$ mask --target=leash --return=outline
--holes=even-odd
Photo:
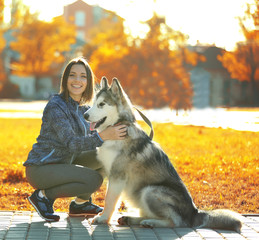
[[[149,136],[152,141],[154,134],[154,132],[153,127],[151,122],[138,108],[134,107],[134,110],[135,108],[145,122],[148,124],[151,129]]]

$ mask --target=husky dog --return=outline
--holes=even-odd
[[[119,219],[118,223],[122,225],[129,224],[139,224],[145,227],[202,227],[233,230],[240,232],[241,226],[240,215],[234,212],[227,210],[218,210],[208,211],[198,210],[194,203],[190,194],[165,153],[137,124],[130,101],[124,92],[118,80],[115,77],[110,87],[107,80],[104,76],[101,81],[101,87],[95,98],[93,105],[84,115],[85,119],[91,123],[91,128],[101,131],[109,126],[121,123],[127,125],[127,137],[123,140],[113,140],[105,141],[102,146],[97,149],[97,157],[104,167],[109,181],[105,201],[104,211],[93,219],[93,223],[108,223],[115,209],[116,204],[122,192],[124,192],[127,198],[134,206],[140,210],[140,217],[129,217],[125,216]]]

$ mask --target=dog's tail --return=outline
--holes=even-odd
[[[197,227],[203,227],[217,229],[233,230],[239,233],[240,233],[242,225],[241,218],[241,217],[238,213],[228,210],[219,209],[219,210],[206,211],[200,210],[196,215],[194,221],[194,226]]]

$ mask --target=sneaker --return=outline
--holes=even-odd
[[[79,217],[81,216],[86,217],[90,217],[94,216],[103,211],[103,208],[100,207],[92,203],[91,198],[90,199],[90,200],[82,204],[76,204],[75,201],[72,201],[69,207],[69,216],[74,217]]]
[[[54,212],[53,205],[55,200],[50,199],[46,199],[49,201],[49,210],[48,208],[49,212],[53,214]]]
[[[39,215],[41,217],[47,221],[50,222],[54,222],[59,221],[60,217],[60,216],[53,214],[54,213],[53,209],[53,205],[54,201],[46,198],[40,198],[38,194],[40,190],[35,190],[33,194],[29,197],[28,198],[29,201],[35,209]]]

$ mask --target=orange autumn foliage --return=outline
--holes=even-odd
[[[188,69],[196,65],[200,61],[205,61],[198,54],[190,51],[186,46],[187,36],[180,32],[172,29],[167,25],[164,17],[155,15],[145,23],[150,30],[144,38],[133,39],[132,36],[126,34],[124,30],[122,21],[115,22],[113,26],[109,25],[107,29],[107,22],[103,22],[97,27],[93,33],[93,39],[84,50],[84,55],[89,54],[90,63],[94,71],[98,78],[105,76],[111,79],[116,76],[122,83],[130,98],[133,99],[135,104],[140,105],[146,108],[156,108],[168,106],[176,109],[191,108],[192,89]]]
[[[226,51],[222,56],[218,56],[218,58],[222,63],[224,67],[228,70],[231,75],[231,77],[240,81],[246,81],[250,83],[250,87],[252,90],[254,106],[259,106],[259,45],[259,0],[254,0],[255,12],[251,12],[251,7],[248,3],[248,7],[246,11],[246,15],[243,19],[239,18],[240,24],[241,29],[246,40],[244,42],[240,42],[236,44],[236,50],[229,52]],[[252,19],[254,23],[254,29],[250,29],[246,27],[245,22],[248,19]]]
[[[28,76],[33,75],[36,79],[35,87],[37,91],[39,87],[38,81],[41,77],[54,75],[58,71],[60,71],[60,64],[62,67],[65,60],[65,55],[64,53],[69,51],[73,43],[75,43],[75,30],[74,26],[67,24],[62,16],[53,18],[52,22],[47,22],[38,20],[37,17],[28,14],[28,16],[24,17],[22,26],[17,30],[16,28],[14,35],[16,39],[15,41],[11,42],[11,48],[20,54],[19,59],[16,59],[12,64],[13,73],[22,76]]]
[[[3,32],[4,32],[1,28],[0,30],[0,90],[1,92],[2,85],[5,80],[6,80],[6,76],[4,68],[3,53],[3,52],[5,45],[5,41],[3,36]],[[1,22],[0,24],[1,26]]]
[[[1,92],[2,84],[2,83],[5,79],[4,63],[3,58],[3,51],[6,44],[5,42],[4,35],[3,22],[4,24],[4,1],[0,1],[0,90]]]
[[[154,140],[158,142],[168,155],[183,180],[189,189],[197,206],[202,209],[228,208],[243,213],[259,213],[259,195],[258,191],[259,183],[258,177],[259,149],[259,133],[211,128],[186,126],[176,126],[171,123],[153,123],[155,134]],[[26,159],[31,147],[39,133],[41,123],[41,119],[0,119],[1,130],[0,141],[0,153],[1,157],[0,168],[0,210],[33,210],[26,198],[33,192],[33,188],[28,184],[25,178],[23,163]],[[104,183],[102,188],[93,195],[94,202],[103,206],[106,186]],[[58,199],[55,204],[55,209],[59,211],[68,211],[70,199]],[[140,122],[144,129],[149,130],[144,123]]]

